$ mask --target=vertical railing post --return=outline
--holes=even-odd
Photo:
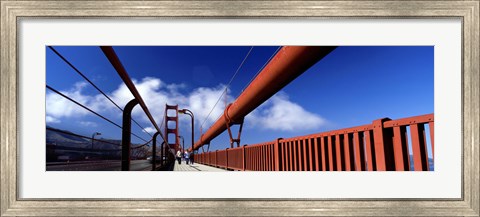
[[[156,132],[153,136],[152,154],[152,171],[155,171],[156,167],[156,139],[159,134],[159,132]],[[162,156],[161,158],[163,158]]]
[[[137,99],[132,99],[132,100],[128,102],[124,109],[123,113],[122,140],[122,160],[121,167],[122,171],[129,171],[130,169],[130,160],[131,138],[131,113],[133,109],[138,103]]]
[[[336,169],[337,171],[341,171],[345,169],[342,166],[342,154],[341,150],[343,142],[340,137],[340,136],[337,131],[337,133],[335,133],[335,143],[336,161]]]
[[[243,145],[242,148],[242,156],[243,160],[242,165],[242,171],[245,171],[246,169],[246,155],[245,151],[246,153],[246,148],[244,148],[248,145]]]
[[[428,153],[427,148],[425,133],[425,129],[423,124],[419,124],[413,123],[415,124],[410,124],[411,137],[412,145],[413,158],[414,162],[414,167],[415,171],[429,171]]]
[[[225,157],[226,162],[225,165],[226,163],[225,167],[227,168],[224,168],[228,170],[228,153],[229,149],[228,147],[225,151]]]
[[[432,158],[433,160],[435,156],[434,153],[434,124],[433,120],[427,124],[429,124],[430,137],[432,152]]]
[[[389,118],[384,118],[373,121],[372,126],[373,124],[373,132],[374,144],[376,164],[376,170],[379,171],[395,170],[395,164],[393,158],[393,143],[392,139],[393,133],[392,129],[385,129],[383,126],[383,122],[390,120]]]
[[[313,143],[313,149],[314,153],[313,157],[315,158],[315,171],[322,171],[322,169],[320,169],[320,166],[324,167],[322,166],[326,163],[324,161],[322,162],[323,157],[322,159],[323,150],[321,147],[321,143],[319,144],[318,142],[319,138],[321,139],[322,137],[313,137],[314,142]],[[320,155],[319,153],[319,149],[321,150]]]
[[[280,171],[280,153],[279,155],[280,145],[281,144],[280,140],[284,139],[282,138],[277,138],[275,143],[274,146],[274,162],[275,162],[274,166],[274,170],[276,171]]]

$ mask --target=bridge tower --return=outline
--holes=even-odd
[[[165,109],[165,136],[166,144],[168,144],[170,148],[174,149],[176,153],[180,148],[178,137],[179,133],[178,128],[178,105],[170,105],[166,104]]]

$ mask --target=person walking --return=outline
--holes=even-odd
[[[192,153],[194,152],[190,153],[190,159],[189,157],[190,163],[192,166],[194,163],[194,153]]]
[[[178,150],[176,154],[176,158],[179,164],[181,164],[181,161],[182,155],[180,150]]]
[[[189,164],[189,155],[188,151],[185,151],[184,155],[186,164]]]

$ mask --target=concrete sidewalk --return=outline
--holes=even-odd
[[[179,165],[177,160],[176,162],[175,160],[174,171],[220,171],[218,172],[224,171],[228,171],[226,170],[214,167],[208,166],[202,164],[194,163],[193,165],[189,164],[186,164],[185,161],[182,161]]]

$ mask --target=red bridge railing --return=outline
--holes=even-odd
[[[427,136],[429,136],[433,163],[434,149],[434,114],[425,115],[393,120],[387,118],[375,120],[371,124],[310,135],[284,139],[280,138],[274,141],[258,144],[220,150],[195,155],[195,159],[199,163],[232,170],[251,171],[410,171],[413,160],[413,170],[418,171],[426,171],[431,170],[427,148]],[[429,134],[427,135],[425,125],[428,125]]]

